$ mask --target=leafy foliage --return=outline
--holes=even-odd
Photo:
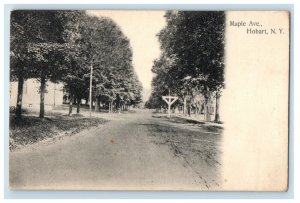
[[[48,80],[55,82],[64,82],[65,88],[70,94],[79,101],[83,98],[87,97],[89,89],[90,71],[92,65],[94,70],[93,85],[93,93],[94,97],[103,98],[105,102],[118,101],[131,105],[141,102],[141,91],[142,87],[135,74],[132,64],[132,52],[129,40],[125,37],[120,29],[111,19],[104,17],[97,18],[89,16],[83,11],[30,11],[20,10],[11,12],[11,81],[19,80],[22,86],[23,80],[29,78],[35,78],[41,81],[41,94],[45,93],[45,84]],[[41,111],[43,111],[43,99],[41,96]],[[21,92],[23,88],[19,88]],[[43,117],[43,113],[39,116]]]
[[[224,40],[225,18],[225,13],[216,11],[212,12],[174,11],[168,11],[165,16],[168,25],[157,35],[161,44],[161,48],[163,53],[160,58],[155,61],[152,70],[156,75],[152,82],[153,92],[147,104],[152,107],[160,107],[163,103],[160,97],[167,93],[168,89],[181,98],[179,102],[188,95],[193,97],[198,94],[202,94],[206,100],[211,96],[213,92],[220,92],[224,86]]]

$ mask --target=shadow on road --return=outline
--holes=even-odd
[[[147,125],[148,127],[154,143],[161,146],[167,146],[171,150],[175,157],[178,157],[184,167],[191,167],[198,176],[198,181],[206,186],[207,189],[216,189],[220,188],[220,181],[221,155],[222,153],[220,149],[223,127],[218,126],[208,125],[206,123],[190,120],[183,118],[173,117],[169,118],[165,115],[153,115],[153,123],[149,124],[140,124],[143,125]]]

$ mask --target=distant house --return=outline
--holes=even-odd
[[[40,83],[38,80],[34,79],[29,79],[24,82],[23,91],[22,108],[26,109],[31,108],[36,110],[39,109],[40,101]],[[63,84],[61,83],[56,83],[48,82],[46,83],[45,104],[45,109],[48,110],[55,106],[63,104]],[[17,101],[18,83],[19,82],[10,82],[10,106],[16,106]]]

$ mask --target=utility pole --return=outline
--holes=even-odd
[[[90,108],[89,115],[91,119],[92,105],[92,80],[93,70],[93,66],[91,65],[90,79],[90,83],[89,94],[90,106],[89,106]]]

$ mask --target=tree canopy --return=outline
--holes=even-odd
[[[155,60],[152,71],[155,75],[152,82],[152,94],[147,104],[152,107],[158,107],[163,104],[161,96],[167,93],[169,88],[172,93],[182,98],[188,95],[194,96],[201,93],[207,100],[214,93],[222,91],[224,87],[224,43],[225,21],[225,13],[220,11],[203,11],[199,12],[191,11],[168,11],[165,15],[167,23],[166,27],[161,30],[158,36],[161,46],[162,53],[159,59]]]
[[[88,15],[83,11],[33,11],[17,10],[11,12],[11,58],[10,62],[11,66],[11,81],[19,80],[19,84],[18,103],[22,103],[22,89],[23,81],[29,78],[37,78],[41,83],[41,105],[40,110],[43,111],[43,95],[45,91],[47,81],[62,82],[65,84],[65,88],[73,98],[79,101],[83,98],[86,98],[89,88],[90,70],[92,65],[94,70],[93,85],[93,98],[97,97],[101,97],[110,102],[117,100],[117,95],[120,101],[126,101],[126,104],[131,105],[140,101],[142,87],[134,71],[132,64],[132,52],[129,41],[116,24],[111,19],[104,17],[92,17]],[[40,117],[43,117],[44,112],[40,112]]]

